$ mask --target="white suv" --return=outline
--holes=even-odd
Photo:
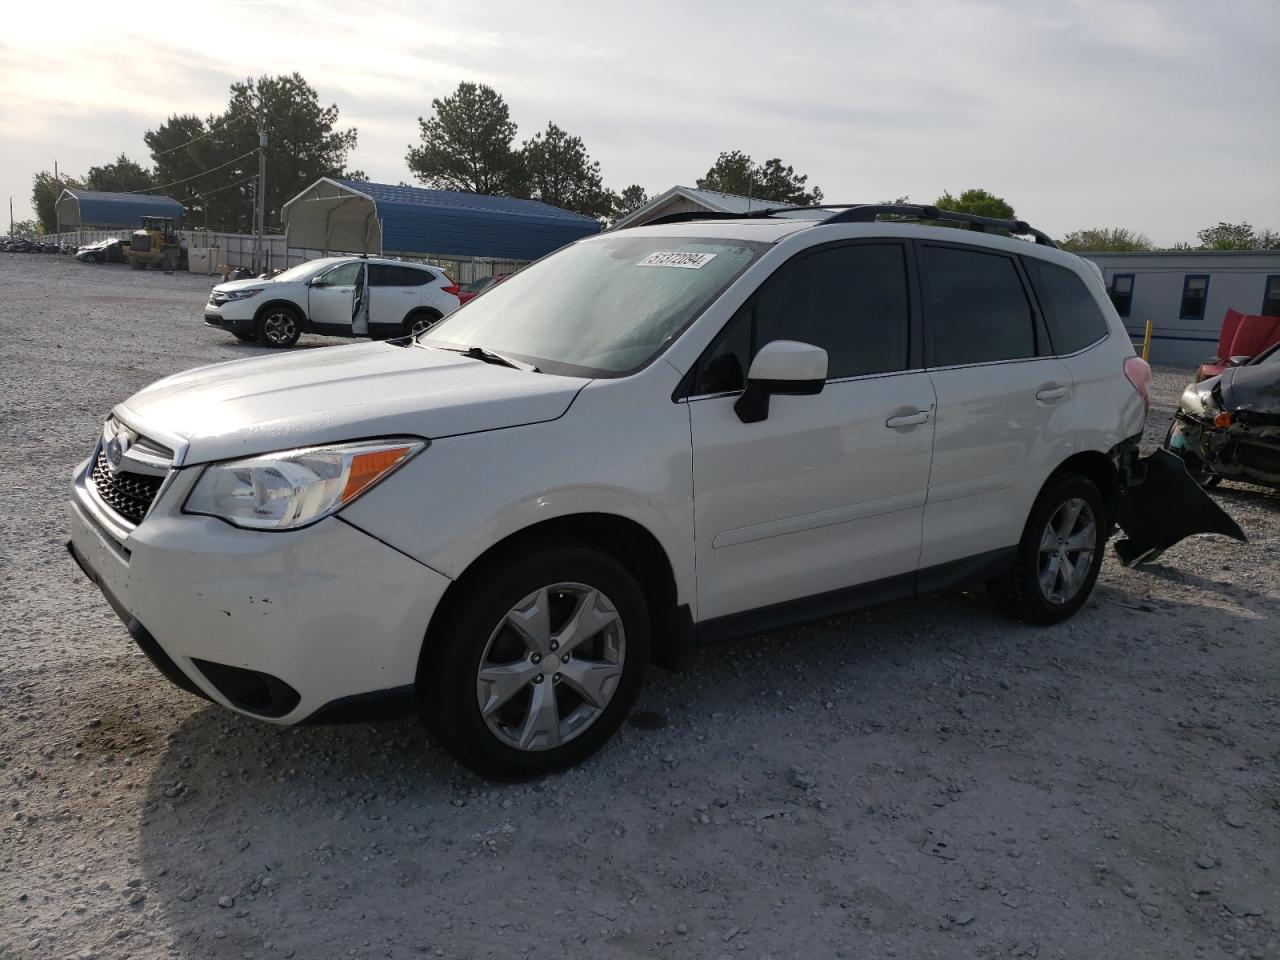
[[[417,338],[214,365],[164,379],[115,407],[92,456],[74,475],[72,551],[168,678],[221,705],[283,725],[333,717],[380,703],[414,703],[437,740],[473,769],[498,778],[523,778],[581,761],[609,739],[635,700],[647,663],[673,664],[696,643],[761,631],[959,584],[984,581],[1003,608],[1043,624],[1073,615],[1092,591],[1114,516],[1144,472],[1137,458],[1149,380],[1096,273],[1070,253],[989,232],[875,220],[880,206],[644,226],[584,239],[527,268]],[[947,220],[937,209],[901,206],[888,212]]]
[[[205,324],[231,332],[238,339],[280,348],[292,346],[303,332],[347,337],[364,336],[381,339],[421,332],[458,308],[458,286],[440,269],[402,261],[356,257],[332,257],[309,261],[268,279],[247,279],[215,285],[204,310]]]

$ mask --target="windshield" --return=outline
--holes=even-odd
[[[319,272],[337,262],[337,258],[324,258],[306,262],[277,274],[272,280],[288,282],[300,280]]]
[[[459,347],[478,347],[523,359],[546,372],[586,376],[617,376],[637,370],[651,360],[769,245],[757,242],[679,237],[629,236],[622,232],[573,244],[513,275],[431,328],[421,342]]]

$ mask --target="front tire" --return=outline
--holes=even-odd
[[[417,680],[421,718],[430,732],[457,760],[483,776],[501,780],[525,780],[577,764],[596,752],[618,729],[638,695],[650,649],[650,616],[642,591],[631,573],[615,559],[588,546],[567,546],[507,555],[509,562],[479,571],[427,638],[420,660]]]
[[[301,317],[295,309],[282,304],[266,307],[258,317],[255,332],[255,337],[257,341],[269,347],[283,349],[293,346],[299,339],[301,332]]]
[[[1051,479],[1035,503],[1018,546],[1015,567],[1009,574],[988,582],[988,592],[997,604],[1014,618],[1037,624],[1050,624],[1062,621],[1076,613],[1087,600],[1096,582],[1102,561],[1109,524],[1104,500],[1096,485],[1086,477],[1075,473],[1063,473]]]

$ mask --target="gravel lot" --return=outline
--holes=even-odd
[[[529,786],[493,786],[458,767],[409,722],[283,730],[235,716],[175,690],[156,674],[64,551],[68,473],[88,453],[110,405],[156,378],[189,367],[259,352],[199,323],[209,279],[84,265],[49,256],[0,254],[0,438],[11,453],[0,466],[0,807],[0,957],[826,957],[1280,957],[1280,576],[1280,495],[1229,482],[1214,493],[1250,535],[1249,545],[1197,537],[1137,573],[1108,558],[1092,602],[1072,621],[1047,630],[1010,624],[980,592],[946,595],[701,651],[680,675],[653,670],[632,723],[585,767]],[[1158,370],[1148,442],[1159,441],[1188,371]],[[301,348],[336,342],[304,337]]]

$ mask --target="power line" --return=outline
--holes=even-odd
[[[127,191],[131,194],[140,194],[156,192],[197,179],[208,174],[225,168],[258,152],[255,148],[216,167],[207,169],[187,178],[169,183],[140,190]]]
[[[215,125],[207,131],[183,143],[152,154],[153,159],[163,156],[202,140],[220,131],[223,128],[216,125],[220,123],[224,125],[230,121],[239,120],[250,120],[254,118],[241,114],[233,114],[215,121]]]
[[[253,174],[229,184],[187,198],[188,202],[204,199],[211,195],[245,183],[257,179],[257,175]]]

